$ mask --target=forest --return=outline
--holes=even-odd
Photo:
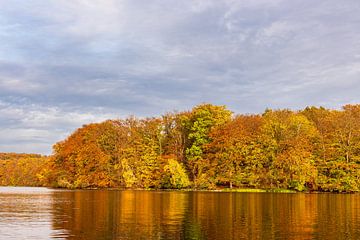
[[[42,184],[39,177],[40,172],[43,171],[44,167],[48,160],[48,157],[37,154],[28,154],[6,153],[0,153],[0,186],[41,186]]]
[[[265,189],[269,190],[286,189],[298,191],[341,192],[358,192],[360,187],[360,105],[346,105],[340,110],[327,109],[322,107],[310,107],[297,111],[286,109],[275,110],[267,109],[261,114],[234,114],[224,106],[219,106],[205,103],[196,106],[190,111],[167,113],[160,117],[144,118],[130,117],[126,119],[109,120],[99,123],[93,123],[82,126],[64,140],[54,144],[52,156],[21,154],[0,154],[0,185],[11,185],[44,186],[67,188],[176,189]]]

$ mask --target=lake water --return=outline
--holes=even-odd
[[[201,192],[133,191],[98,190],[79,190],[73,191],[42,188],[0,187],[0,240],[15,239],[77,239],[86,240],[111,239],[272,239],[360,239],[360,194],[295,194],[273,193],[235,193]]]

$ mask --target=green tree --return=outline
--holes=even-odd
[[[202,104],[192,109],[190,116],[186,119],[184,119],[183,124],[187,130],[186,164],[191,173],[195,188],[201,187],[208,187],[209,183],[209,179],[206,173],[207,169],[209,166],[209,162],[203,158],[203,149],[204,145],[210,143],[211,139],[208,134],[215,127],[224,124],[230,120],[231,116],[231,111],[227,110],[225,106],[216,106],[209,104]]]

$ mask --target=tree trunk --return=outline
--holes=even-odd
[[[232,187],[232,174],[231,170],[229,174],[230,178],[229,181],[230,185],[230,189],[232,189],[233,185]]]

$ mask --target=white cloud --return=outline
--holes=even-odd
[[[49,154],[51,151],[51,147],[54,143],[63,139],[76,129],[80,127],[84,124],[95,122],[100,122],[109,119],[113,119],[119,117],[114,114],[105,113],[100,109],[94,109],[91,111],[79,111],[68,109],[63,109],[56,107],[48,107],[36,105],[25,105],[19,106],[0,101],[0,125],[4,126],[0,130],[0,151],[14,151],[10,149],[18,149],[24,153],[26,149],[21,150],[21,146],[25,145],[30,147],[32,143],[35,147],[36,145],[40,153],[44,153]],[[13,144],[14,146],[7,150],[4,145],[10,145]]]
[[[294,26],[291,26],[288,22],[282,21],[278,21],[270,24],[270,26],[265,27],[265,28],[258,32],[255,40],[254,43],[259,45],[264,44],[269,46],[270,45],[278,43],[283,43],[284,41],[288,41],[290,40],[292,31],[294,31]]]
[[[55,6],[58,10],[57,13],[47,16],[52,19],[55,16],[54,20],[58,22],[63,22],[64,24],[62,30],[76,36],[88,38],[105,34],[115,34],[120,32],[126,21],[126,19],[123,13],[122,5],[120,1],[110,0],[106,1],[98,0],[93,0],[89,1],[85,0],[79,1],[54,1]]]
[[[133,114],[140,116],[156,115],[176,109],[186,109],[201,102],[209,102],[228,105],[234,112],[260,112],[267,107],[284,108],[299,108],[309,105],[324,105],[337,108],[341,104],[359,102],[360,23],[360,1],[326,1],[296,0],[292,1],[274,0],[247,1],[243,0],[151,1],[80,0],[68,1],[28,1],[6,0],[0,2],[0,129],[8,128],[19,141],[1,136],[2,150],[26,148],[31,149],[30,138],[39,137],[41,144],[34,148],[46,152],[54,142],[59,140],[84,123]],[[21,130],[28,135],[20,135]]]
[[[44,89],[43,88],[39,83],[23,80],[25,79],[17,79],[9,77],[4,77],[0,76],[0,89],[9,91],[22,93],[37,92],[38,92]]]

